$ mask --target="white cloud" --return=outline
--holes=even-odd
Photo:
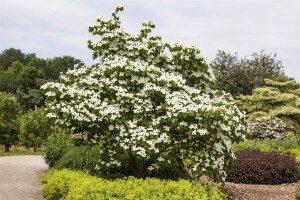
[[[295,0],[279,1],[264,0],[260,1],[254,0],[197,1],[132,1],[60,0],[1,0],[0,9],[0,50],[11,47],[15,47],[28,52],[34,52],[44,57],[51,57],[66,54],[70,54],[83,60],[87,63],[92,63],[90,50],[86,46],[86,38],[91,37],[87,30],[88,25],[95,23],[95,16],[100,15],[109,18],[111,11],[122,1],[126,10],[120,15],[125,28],[131,31],[138,31],[142,22],[146,20],[153,20],[157,26],[155,33],[163,36],[164,40],[181,40],[199,45],[203,54],[209,61],[213,59],[218,49],[233,53],[238,51],[240,56],[249,56],[254,52],[259,52],[264,49],[266,53],[277,53],[277,57],[282,60],[287,74],[300,80],[300,13],[300,1]]]

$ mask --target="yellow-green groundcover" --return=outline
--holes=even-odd
[[[51,170],[42,178],[43,184],[42,189],[44,196],[47,200],[56,200],[60,199],[69,200],[115,200],[119,199],[130,200],[166,200],[170,199],[175,200],[220,200],[228,199],[227,195],[219,190],[216,186],[198,181],[191,181],[185,180],[173,181],[161,180],[154,178],[138,179],[131,177],[123,179],[108,180],[93,176],[91,176],[84,172],[64,169],[65,170]]]

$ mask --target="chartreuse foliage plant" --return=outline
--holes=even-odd
[[[300,200],[300,186],[297,186],[296,189],[295,196],[297,200]]]
[[[133,167],[133,177],[144,177],[147,172],[158,168],[161,162],[173,163],[167,158],[171,155],[178,160],[190,159],[190,167],[194,174],[207,174],[215,180],[223,181],[226,174],[224,169],[231,163],[233,155],[231,148],[233,142],[241,141],[245,137],[246,127],[245,116],[234,103],[231,97],[222,91],[214,90],[214,78],[206,62],[200,55],[200,50],[194,46],[180,43],[172,43],[164,42],[160,36],[154,36],[150,34],[154,26],[153,22],[145,22],[137,34],[128,33],[121,28],[121,24],[118,14],[124,8],[119,5],[112,14],[112,18],[108,20],[97,18],[96,24],[89,27],[89,31],[100,38],[94,41],[88,40],[88,47],[92,49],[94,58],[99,58],[99,63],[96,67],[78,66],[61,75],[59,82],[48,82],[43,87],[47,97],[48,117],[53,118],[57,124],[72,130],[74,139],[80,144],[102,144],[100,160],[96,168],[100,170],[113,166],[121,167],[128,162]],[[129,157],[125,164],[119,159],[123,155]]]
[[[291,131],[296,134],[300,135],[300,84],[293,80],[287,77],[283,76],[277,78],[273,80],[269,79],[265,79],[266,87],[255,88],[252,95],[241,95],[236,102],[240,107],[242,109],[247,112],[250,121],[255,121],[258,117],[266,118],[270,118],[273,116],[281,120],[286,127],[287,131]]]
[[[64,169],[66,170],[50,170],[46,176],[42,178],[43,184],[42,189],[44,196],[47,200],[55,200],[59,199],[70,200],[82,200],[91,199],[95,200],[112,199],[120,199],[133,200],[137,199],[144,200],[163,200],[168,199],[177,200],[181,199],[202,200],[208,200],[212,199],[217,200],[223,200],[228,199],[227,195],[219,190],[216,186],[206,183],[205,184],[198,181],[193,181],[191,182],[186,180],[172,181],[160,180],[155,178],[137,179],[133,177],[129,177],[124,179],[117,179],[112,181],[89,175],[83,172],[78,172]]]

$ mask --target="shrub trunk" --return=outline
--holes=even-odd
[[[5,144],[4,147],[4,152],[9,152],[10,146],[7,144]]]

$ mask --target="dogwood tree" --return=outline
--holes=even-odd
[[[213,90],[214,78],[206,62],[200,55],[200,50],[196,47],[178,42],[172,43],[164,42],[160,36],[149,35],[154,27],[153,22],[144,22],[138,34],[131,34],[122,29],[118,13],[124,9],[121,5],[114,10],[111,19],[105,20],[99,17],[96,24],[89,27],[89,31],[94,35],[101,36],[97,41],[88,40],[88,46],[93,52],[94,59],[100,59],[97,67],[78,66],[60,76],[60,81],[46,83],[43,87],[48,97],[48,117],[55,119],[57,124],[64,126],[73,130],[73,137],[78,141],[88,144],[102,143],[101,152],[103,156],[96,167],[100,169],[112,166],[121,166],[127,163],[121,163],[120,155],[126,155],[130,158],[129,162],[133,167],[133,176],[138,177],[143,177],[146,171],[155,169],[160,162],[172,162],[167,158],[172,156],[182,160],[189,160],[189,166],[195,174],[206,174],[217,180],[224,180],[225,174],[224,169],[231,163],[233,156],[231,146],[233,142],[243,140],[246,131],[244,115],[233,102],[232,98],[224,92]]]

